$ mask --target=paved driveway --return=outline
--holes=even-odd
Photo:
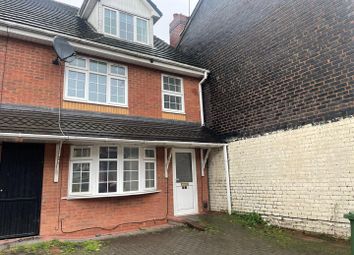
[[[209,216],[203,219],[208,223],[208,230],[203,232],[183,227],[177,227],[153,233],[122,237],[104,242],[100,254],[105,255],[115,255],[119,254],[130,255],[169,255],[173,254],[184,255],[188,254],[195,255],[220,255],[224,254],[241,255],[338,255],[349,255],[350,251],[348,243],[335,241],[330,241],[314,238],[306,237],[299,234],[289,233],[267,233],[253,229],[248,228],[231,222],[227,216]]]

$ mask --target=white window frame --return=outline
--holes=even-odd
[[[118,144],[100,144],[91,146],[83,145],[72,145],[70,149],[69,171],[68,182],[68,198],[76,199],[110,197],[136,195],[147,193],[147,194],[157,192],[157,161],[156,148]],[[117,147],[118,156],[117,157],[117,192],[103,193],[99,193],[99,164],[100,160],[107,160],[105,159],[100,159],[99,154],[101,147]],[[138,163],[139,161],[139,187],[138,191],[123,191],[124,175],[124,154],[124,148],[133,148],[139,148]],[[90,163],[90,175],[89,192],[72,192],[73,163]],[[155,165],[155,183],[155,187],[151,188],[145,188],[145,162],[153,162]],[[74,148],[90,148],[91,152],[90,157],[73,158],[73,152]],[[154,150],[155,158],[145,158],[145,150]]]
[[[166,74],[162,74],[161,77],[161,82],[162,100],[162,108],[163,112],[181,114],[185,114],[185,105],[184,86],[184,82],[183,78],[171,75]],[[174,96],[178,96],[181,97],[182,110],[176,110],[165,108],[164,95]],[[175,92],[167,90],[164,89],[164,77],[172,78],[181,80],[181,92]]]
[[[156,158],[157,158],[156,152],[156,148],[144,148],[143,153],[143,161],[144,179],[143,177],[144,182],[143,185],[145,190],[156,190],[157,184],[157,162]],[[154,186],[149,188],[146,187],[146,174],[145,163],[154,163]],[[154,151],[155,158],[150,158],[145,156],[145,152],[146,150],[150,150]]]
[[[67,193],[74,196],[77,195],[87,195],[91,193],[92,192],[92,188],[93,166],[93,160],[92,156],[93,152],[92,150],[92,146],[71,146],[70,151],[70,155],[69,174],[69,183],[68,187],[69,193]],[[73,164],[76,163],[89,163],[90,165],[90,170],[89,191],[87,192],[72,192],[73,170]],[[76,148],[86,148],[90,149],[90,157],[74,157],[74,149]]]
[[[119,173],[119,158],[120,152],[118,146],[112,145],[102,145],[98,147],[98,160],[97,179],[97,193],[101,195],[103,195],[108,194],[106,195],[118,193],[120,190],[119,182],[120,178]],[[117,162],[117,171],[116,190],[118,191],[114,192],[109,192],[107,189],[107,192],[100,193],[99,190],[99,186],[100,182],[99,179],[100,169],[99,169],[101,160],[102,161],[109,162]],[[100,158],[100,149],[105,147],[108,148],[113,148],[113,147],[117,149],[117,158],[108,158],[106,159]],[[107,178],[109,175],[108,170],[107,174]],[[109,184],[109,179],[108,182]]]
[[[116,23],[116,34],[107,33],[105,30],[106,21],[105,20],[105,12],[106,8],[108,10],[116,13],[116,21],[119,25],[119,12],[118,14],[117,10],[107,7],[104,7],[103,10],[103,16],[102,14],[103,20],[103,28],[102,30],[104,34],[112,36],[118,36],[119,32],[119,28]]]
[[[72,66],[71,67],[70,63],[66,63],[65,68],[64,81],[65,79],[64,86],[64,100],[67,101],[79,102],[84,103],[100,105],[113,106],[128,108],[128,99],[129,91],[128,93],[129,88],[128,79],[129,81],[128,72],[128,66],[117,63],[109,62],[94,58],[90,58],[82,56],[76,57],[82,59],[86,61],[86,67],[84,68]],[[106,76],[107,81],[106,86],[106,103],[101,102],[91,101],[89,99],[89,85],[90,73]],[[85,95],[84,99],[76,97],[72,97],[68,95],[69,77],[69,71],[84,73],[86,78],[85,83]],[[113,102],[112,103],[111,99],[111,79],[125,80],[125,104]],[[94,71],[90,71],[90,60],[101,62],[107,64],[107,74],[98,73]],[[125,75],[113,74],[111,72],[111,66],[122,66],[125,70]]]
[[[131,41],[125,39],[120,37],[120,13],[124,13],[133,16],[133,33],[134,37],[132,42],[147,45],[151,45],[150,38],[150,32],[151,34],[150,27],[150,20],[146,18],[139,16],[133,14],[122,10],[116,9],[111,8],[104,5],[102,9],[103,15],[102,14],[103,20],[103,27],[102,31],[104,35],[120,39],[129,42],[131,42]],[[106,23],[105,18],[105,10],[107,9],[111,11],[115,11],[117,15],[117,22],[116,26],[117,30],[117,34],[116,35],[108,33],[105,32],[105,27]],[[147,42],[142,42],[137,40],[137,19],[145,20],[147,23]]]

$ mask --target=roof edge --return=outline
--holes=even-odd
[[[98,0],[84,0],[84,1],[79,11],[79,16],[82,18],[87,19],[90,14],[95,6],[97,4]],[[156,6],[156,4],[151,1],[153,0],[144,0],[144,2],[150,6],[155,13],[154,12],[153,18],[155,24],[163,15],[163,14],[160,9]]]
[[[180,36],[180,39],[176,47],[176,49],[178,49],[183,39],[185,34],[189,27],[191,23],[199,9],[203,1],[204,0],[198,0],[197,6],[195,8],[184,29]]]
[[[145,66],[169,72],[177,73],[188,76],[199,78],[203,77],[205,72],[209,70],[202,68],[170,60],[141,53],[131,51],[108,45],[103,44],[74,36],[61,34],[65,38],[70,41],[75,48],[87,53],[94,54],[99,54],[103,57],[112,58],[120,58],[126,62]],[[31,26],[21,24],[0,19],[0,35],[11,36],[18,39],[34,41],[41,44],[51,45],[53,37],[59,34],[54,31],[47,30]]]

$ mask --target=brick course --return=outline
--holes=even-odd
[[[14,39],[10,39],[8,45],[4,81],[3,80],[2,102],[8,104],[14,104],[45,107],[50,108],[58,108],[60,105],[60,95],[64,81],[63,68],[52,64],[52,60],[56,57],[53,48],[37,44]],[[162,118],[161,75],[163,72],[147,68],[128,64],[128,73],[129,115],[156,118]],[[186,77],[181,77],[184,79],[185,93],[185,107],[186,111],[185,120],[191,122],[200,122],[198,86],[199,80],[194,78]],[[7,39],[4,37],[0,37],[0,78],[4,70],[4,57]]]
[[[264,136],[232,142],[229,146],[231,190],[232,196],[232,210],[242,212],[258,212],[273,224],[288,228],[328,234],[340,237],[346,237],[350,235],[349,221],[343,218],[344,214],[354,209],[354,156],[353,152],[354,142],[354,118],[348,118],[339,121],[315,126],[309,125],[295,130],[274,132]],[[217,163],[209,164],[210,177],[210,198],[213,210],[226,210],[226,195],[223,163],[220,159],[221,155],[216,155],[213,160]]]
[[[229,138],[250,136],[311,123],[321,120],[332,120],[334,115],[346,116],[354,107],[354,97],[353,32],[354,24],[353,19],[354,5],[352,0],[330,0],[316,1],[306,0],[232,1],[204,0],[181,41],[179,49],[199,59],[212,73],[204,86],[204,97],[207,125],[219,133]]]

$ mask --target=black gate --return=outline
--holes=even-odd
[[[42,182],[44,154],[44,145],[38,144],[12,143],[3,143],[0,161],[0,240],[10,238],[39,235],[39,228],[41,201]]]

